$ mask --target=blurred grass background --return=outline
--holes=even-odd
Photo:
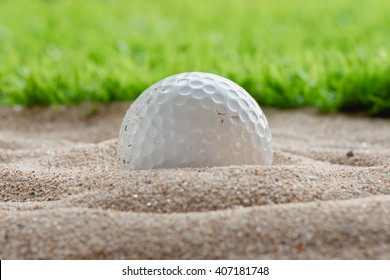
[[[364,111],[374,115],[390,116],[390,0],[355,0],[304,1],[274,0],[270,1],[240,0],[199,0],[195,1],[163,0],[81,0],[0,0],[0,104],[19,104],[27,106],[62,104],[75,104],[83,102],[108,102],[134,99],[151,84],[167,76],[181,72],[192,71],[211,72],[231,79],[245,88],[261,105],[289,108],[312,106],[324,112],[345,111]]]

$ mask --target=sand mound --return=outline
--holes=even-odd
[[[309,110],[289,111],[265,110],[274,138],[274,164],[270,166],[236,166],[155,170],[147,171],[125,171],[120,169],[116,155],[116,139],[120,124],[129,103],[95,107],[90,105],[68,108],[40,109],[0,108],[0,259],[131,259],[144,258],[149,259],[270,258],[274,259],[327,258],[390,258],[390,121],[345,115],[321,116]]]

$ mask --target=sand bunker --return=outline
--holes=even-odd
[[[265,259],[321,259],[337,258],[360,259],[390,259],[390,121],[363,117],[339,115],[319,115],[311,110],[283,111],[269,109],[265,111],[273,133],[274,161],[273,166],[235,166],[189,169],[170,169],[146,171],[124,171],[120,169],[116,155],[116,143],[119,126],[130,103],[95,107],[88,105],[73,108],[35,109],[0,108],[0,259]]]

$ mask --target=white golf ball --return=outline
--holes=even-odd
[[[132,103],[124,119],[120,128],[118,143],[118,155],[124,167],[131,170],[140,169],[187,167],[225,166],[230,165],[268,165],[272,163],[272,142],[271,132],[267,121],[262,111],[254,99],[242,88],[228,79],[210,73],[189,72],[168,77],[158,82],[147,89]]]

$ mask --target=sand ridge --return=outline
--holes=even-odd
[[[130,103],[107,105],[83,105],[76,107],[38,108],[28,109],[0,107],[0,258],[5,259],[215,259],[254,259],[261,258],[284,259],[353,258],[390,259],[390,124],[388,120],[338,114],[334,115],[320,115],[311,110],[282,111],[274,109],[264,110],[273,133],[274,161],[273,166],[237,166],[129,171],[121,170],[116,154],[117,130]]]

